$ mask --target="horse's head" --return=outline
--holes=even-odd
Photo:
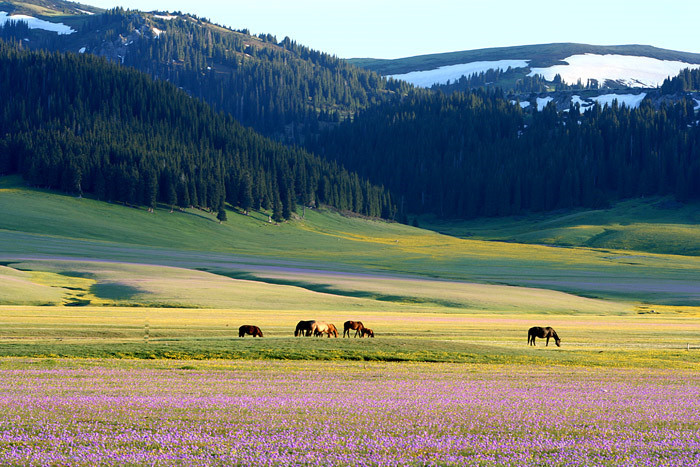
[[[555,343],[557,347],[560,347],[561,339],[560,340],[557,336],[555,339]]]

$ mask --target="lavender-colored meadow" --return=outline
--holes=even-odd
[[[660,465],[683,466],[700,464],[700,375],[696,371],[515,366],[478,366],[462,364],[244,361],[228,362],[196,362],[184,367],[182,362],[122,362],[118,363],[62,361],[9,360],[0,361],[0,457],[2,465],[298,465]]]

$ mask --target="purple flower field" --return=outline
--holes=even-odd
[[[40,361],[5,361],[0,366],[0,465],[522,465],[659,465],[682,466],[700,465],[700,374],[696,371],[513,366],[479,366],[459,364],[243,361],[229,362],[197,362],[181,370],[182,362],[57,361],[53,367]]]

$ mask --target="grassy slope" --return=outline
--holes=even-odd
[[[667,198],[650,198],[621,202],[609,209],[601,210],[579,210],[574,212],[552,213],[505,218],[480,219],[472,221],[446,222],[432,218],[423,220],[422,225],[428,228],[459,237],[476,239],[563,246],[576,246],[612,249],[622,249],[667,254],[700,256],[700,203],[680,205]]]
[[[698,367],[700,353],[686,346],[700,343],[697,300],[698,257],[579,248],[563,248],[457,238],[396,224],[340,216],[329,212],[307,211],[307,219],[271,226],[263,215],[230,214],[230,221],[220,226],[210,214],[197,211],[148,213],[142,210],[26,188],[17,177],[0,178],[0,277],[0,324],[0,356],[163,358],[194,359],[217,358],[309,359],[561,364],[595,366]],[[295,339],[290,335],[298,319],[325,319],[340,327],[345,319],[360,319],[377,332],[377,339]],[[525,330],[533,324],[552,325],[563,338],[564,348],[526,347]],[[607,300],[593,300],[549,290],[506,287],[488,282],[536,284],[551,288],[604,296]],[[240,324],[259,324],[267,336],[261,340],[236,338]],[[676,231],[658,229],[659,242],[674,242]],[[527,234],[526,223],[514,223],[511,233]],[[52,303],[84,306],[20,306]],[[476,280],[472,285],[449,279]],[[505,222],[500,231],[509,232]]]
[[[332,213],[306,210],[306,219],[278,225],[269,224],[261,214],[245,216],[231,213],[229,222],[219,225],[211,215],[199,211],[173,212],[158,210],[154,215],[137,209],[24,188],[16,177],[0,178],[0,256],[0,260],[42,256],[115,260],[205,269],[228,275],[247,274],[246,278],[256,278],[280,268],[326,270],[361,273],[378,272],[444,279],[542,287],[585,295],[632,301],[684,305],[697,304],[700,298],[697,282],[700,257],[579,248],[559,248],[456,238],[406,226],[371,220],[351,219]],[[674,242],[672,231],[667,242]]]

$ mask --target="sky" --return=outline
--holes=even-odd
[[[682,51],[700,53],[700,35],[696,32],[700,21],[700,0],[579,0],[575,1],[563,0],[432,0],[201,0],[81,0],[86,4],[104,8],[118,6],[145,11],[179,11],[207,18],[216,23],[236,29],[248,28],[253,34],[270,33],[280,40],[287,36],[301,44],[344,58],[364,57],[381,58],[396,58],[426,54],[485,48],[558,42],[575,42],[601,45],[641,44]]]

